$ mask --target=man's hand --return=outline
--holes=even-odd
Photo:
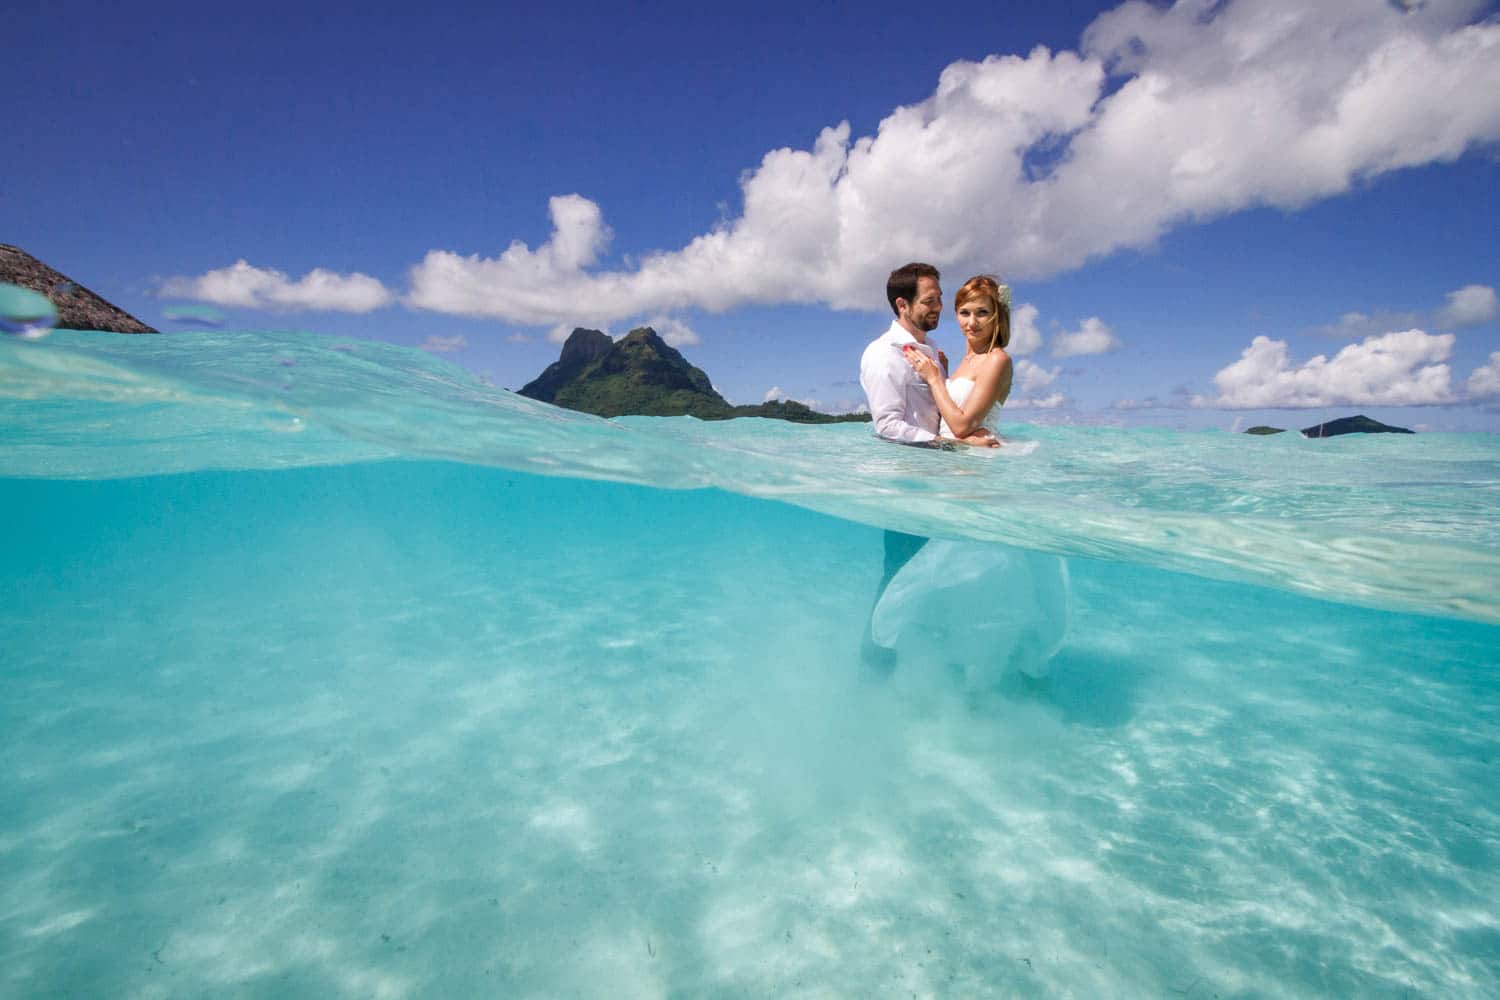
[[[937,351],[938,362],[942,370],[944,377],[947,378],[949,371],[949,362],[945,353],[939,348]]]

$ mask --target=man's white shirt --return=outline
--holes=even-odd
[[[903,357],[903,345],[911,344],[937,362],[936,350],[930,345],[921,344],[897,321],[893,321],[889,329],[866,347],[861,359],[860,381],[866,395],[875,432],[879,437],[900,442],[919,443],[935,440],[940,415],[929,388]]]

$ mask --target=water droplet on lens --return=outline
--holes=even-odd
[[[0,329],[9,335],[31,340],[40,339],[50,333],[56,324],[57,318],[56,309],[47,297],[35,291],[11,284],[0,284]]]

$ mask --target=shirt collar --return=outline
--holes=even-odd
[[[921,350],[930,354],[935,358],[937,349],[930,339],[925,344],[918,342],[914,336],[900,324],[898,320],[893,320],[891,325],[886,332],[883,339],[890,343],[899,345],[908,343],[915,344]]]
[[[888,340],[895,343],[915,343],[921,346],[914,336],[900,324],[899,320],[893,320],[885,335]]]

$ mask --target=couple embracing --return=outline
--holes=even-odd
[[[860,376],[876,434],[885,439],[914,445],[999,447],[995,413],[1009,395],[1014,369],[1006,350],[1010,339],[1010,290],[985,274],[965,281],[955,297],[956,318],[966,341],[965,355],[949,376],[946,356],[927,341],[927,335],[938,326],[943,308],[939,271],[929,264],[914,262],[892,271],[887,283],[887,298],[896,316],[888,330],[867,347],[861,359]]]
[[[886,531],[884,573],[862,644],[862,660],[883,675],[894,669],[899,658],[934,661],[933,665],[959,670],[972,687],[993,683],[1001,673],[1014,672],[1034,680],[1046,677],[1048,662],[1061,646],[1066,631],[1070,600],[1067,567],[1058,556],[967,539],[942,540]],[[967,280],[955,296],[955,314],[966,343],[965,355],[949,376],[946,358],[926,337],[939,323],[943,306],[939,272],[932,265],[913,262],[891,272],[886,295],[896,316],[890,327],[864,350],[860,371],[876,435],[885,440],[927,447],[999,447],[997,411],[1009,395],[1015,371],[1006,349],[1010,340],[1010,290],[985,274]]]

